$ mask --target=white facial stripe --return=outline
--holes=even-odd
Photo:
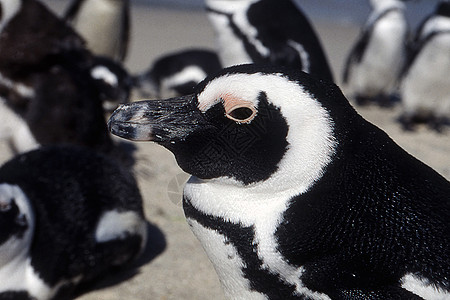
[[[248,190],[277,192],[282,191],[293,191],[295,195],[303,192],[317,179],[321,177],[323,168],[330,162],[332,154],[336,145],[332,132],[334,126],[325,109],[310,95],[306,93],[298,83],[290,81],[286,78],[278,74],[266,74],[257,73],[253,74],[236,74],[226,75],[212,80],[198,96],[199,107],[205,111],[218,102],[225,94],[253,103],[254,107],[258,107],[258,97],[261,92],[265,92],[269,102],[278,107],[288,123],[289,129],[287,140],[289,144],[289,149],[279,166],[279,171],[274,174],[266,181],[246,188]]]
[[[160,94],[166,97],[170,97],[175,96],[175,92],[171,90],[175,87],[192,81],[197,83],[203,80],[207,75],[200,67],[196,66],[188,66],[181,71],[169,77],[162,79],[160,85]]]
[[[216,104],[225,99],[230,99],[230,101],[235,101],[231,99],[241,99],[241,101],[247,101],[253,103],[254,108],[258,106],[258,96],[260,91],[264,91],[264,89],[260,90],[254,88],[249,81],[252,75],[242,74],[233,74],[229,75],[225,75],[215,79],[207,84],[204,90],[198,95],[198,107],[203,113]],[[256,74],[257,78],[262,78],[260,73]]]
[[[20,9],[22,4],[22,0],[13,0],[15,1],[7,0],[0,0],[1,11],[2,13],[0,17],[0,32],[7,24],[17,13]]]
[[[427,35],[433,32],[446,31],[450,30],[450,18],[442,16],[436,16],[431,19],[427,22],[422,30],[421,34],[421,38],[425,38]]]
[[[95,79],[99,79],[104,81],[110,85],[115,87],[118,85],[118,81],[117,76],[106,67],[104,66],[98,66],[94,68],[93,68],[91,72],[91,76]]]
[[[432,285],[427,279],[421,278],[415,275],[411,274],[407,274],[401,279],[402,287],[405,289],[425,299],[441,300],[445,300],[450,299],[450,293],[437,288]]]
[[[293,47],[298,53],[299,54],[302,66],[302,70],[303,72],[310,73],[310,59],[309,55],[307,51],[305,51],[304,47],[300,44],[292,40],[290,40],[287,42],[289,46]]]

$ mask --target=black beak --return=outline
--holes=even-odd
[[[202,113],[197,107],[196,102],[193,95],[179,97],[163,100],[149,100],[129,103],[119,106],[112,114],[108,122],[108,127],[111,133],[123,138],[135,141],[154,141],[160,143],[171,143],[184,139],[191,133],[207,124]]]

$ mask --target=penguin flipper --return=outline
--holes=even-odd
[[[360,37],[354,45],[351,50],[349,54],[345,63],[344,68],[342,79],[344,83],[347,83],[349,78],[350,70],[351,66],[356,62],[356,63],[360,62],[368,45],[371,32],[371,27],[369,31],[369,29],[363,30]]]

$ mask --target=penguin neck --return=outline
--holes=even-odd
[[[276,176],[267,182],[250,185],[245,185],[229,178],[220,178],[205,180],[192,176],[184,187],[184,199],[197,210],[207,215],[222,218],[228,220],[233,223],[239,223],[245,226],[251,226],[275,218],[272,223],[278,223],[283,213],[289,206],[292,199],[297,195],[305,193],[314,183],[314,181],[305,184],[292,178],[284,180],[290,180],[291,186],[280,189],[281,185],[275,182],[285,179]]]

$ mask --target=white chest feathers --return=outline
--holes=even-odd
[[[187,217],[192,230],[203,246],[215,268],[225,292],[230,299],[266,299],[266,295],[250,289],[250,281],[244,273],[248,263],[249,248],[253,248],[251,255],[261,262],[261,269],[279,277],[281,281],[287,285],[295,287],[295,294],[304,295],[312,299],[330,299],[327,295],[311,291],[304,286],[300,278],[304,270],[302,267],[297,267],[288,263],[279,251],[276,231],[283,218],[283,214],[289,205],[290,196],[283,197],[283,193],[279,193],[275,200],[273,195],[259,194],[259,200],[252,201],[244,195],[239,193],[238,189],[231,188],[220,191],[214,187],[191,178],[184,190],[185,197],[191,200],[190,204],[201,214],[206,218],[211,217],[220,219],[234,227],[245,228],[251,228],[253,233],[251,240],[245,240],[246,245],[238,245],[228,238],[226,233],[222,233],[215,229],[206,227],[200,221]],[[247,249],[243,252],[241,246]]]

